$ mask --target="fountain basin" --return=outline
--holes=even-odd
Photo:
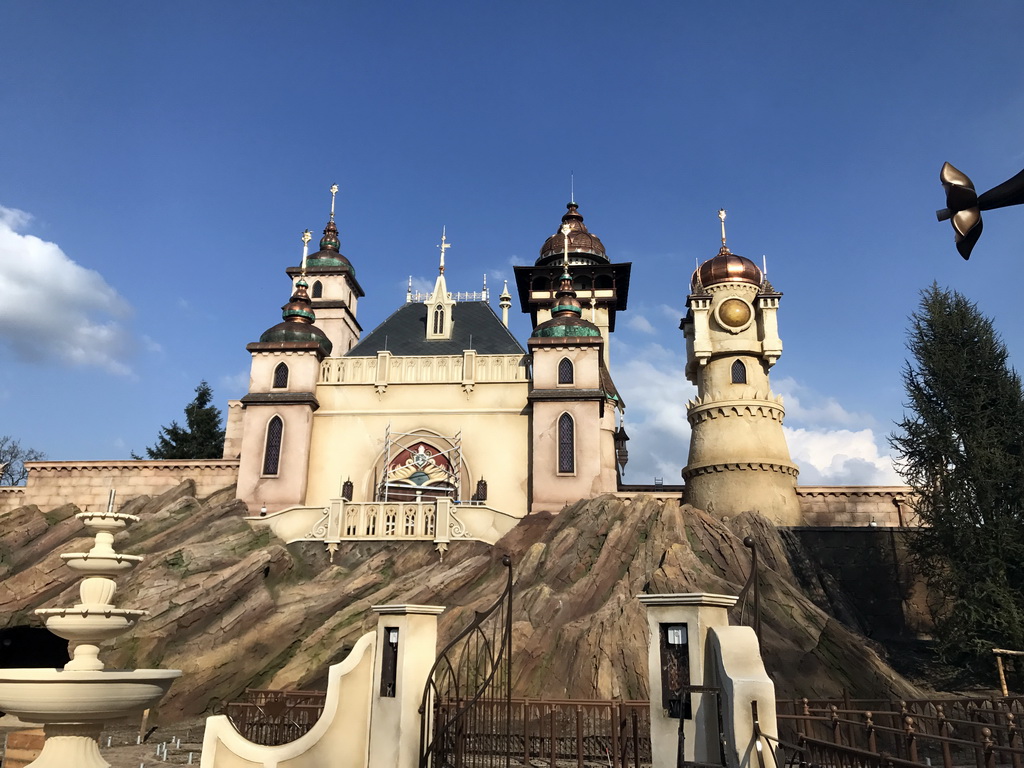
[[[111,555],[87,553],[67,553],[59,555],[67,566],[77,573],[94,576],[116,576],[131,570],[143,560],[142,556],[127,555],[115,553]]]
[[[133,627],[139,618],[145,615],[147,611],[98,607],[94,609],[77,607],[68,609],[61,608],[47,609],[39,609],[34,612],[43,617],[48,630],[62,638],[74,641],[100,641],[116,637]]]
[[[151,669],[131,670],[75,671],[33,668],[29,669],[0,669],[0,710],[15,715],[24,721],[38,723],[66,723],[103,721],[127,716],[152,706],[166,693],[174,680],[182,674],[180,670]]]

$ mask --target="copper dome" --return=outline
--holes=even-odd
[[[603,244],[600,239],[588,231],[583,221],[583,216],[578,213],[578,205],[572,202],[567,205],[567,213],[562,216],[561,223],[570,225],[569,240],[570,260],[575,261],[572,255],[579,254],[591,257],[588,261],[593,262],[609,263]],[[561,261],[564,249],[564,235],[559,231],[547,238],[542,247],[536,265],[541,266]]]
[[[751,260],[730,252],[724,245],[717,255],[701,264],[695,272],[691,281],[691,289],[723,283],[744,283],[760,286],[763,280],[761,269]]]

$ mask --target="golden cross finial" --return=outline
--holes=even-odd
[[[718,217],[721,222],[721,233],[722,245],[725,246],[726,244],[726,236],[725,221],[727,212],[724,208],[718,210]]]
[[[440,249],[440,274],[443,274],[445,269],[444,260],[446,250],[451,247],[451,244],[446,242],[446,227],[443,226],[441,242],[437,247]]]
[[[302,234],[301,238],[303,242],[303,255],[301,267],[303,275],[305,274],[307,258],[308,256],[308,244],[312,238],[312,232],[307,228]]]
[[[334,223],[335,215],[335,197],[339,189],[338,184],[333,184],[330,189],[332,196],[331,208],[330,215],[330,221]]]

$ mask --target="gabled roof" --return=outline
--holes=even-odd
[[[398,356],[460,355],[466,350],[473,349],[479,354],[526,354],[525,350],[504,325],[487,302],[475,301],[454,304],[452,338],[443,340],[426,340],[427,307],[421,303],[407,303],[401,307],[350,350],[345,356],[361,357],[374,356],[380,351],[386,350]]]

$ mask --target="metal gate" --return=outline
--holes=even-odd
[[[494,604],[482,612],[477,612],[472,623],[440,652],[430,672],[421,701],[420,768],[462,768],[468,765],[478,768],[509,766],[511,750],[511,626],[512,576],[511,559],[506,554],[501,561],[507,572],[505,589]]]

